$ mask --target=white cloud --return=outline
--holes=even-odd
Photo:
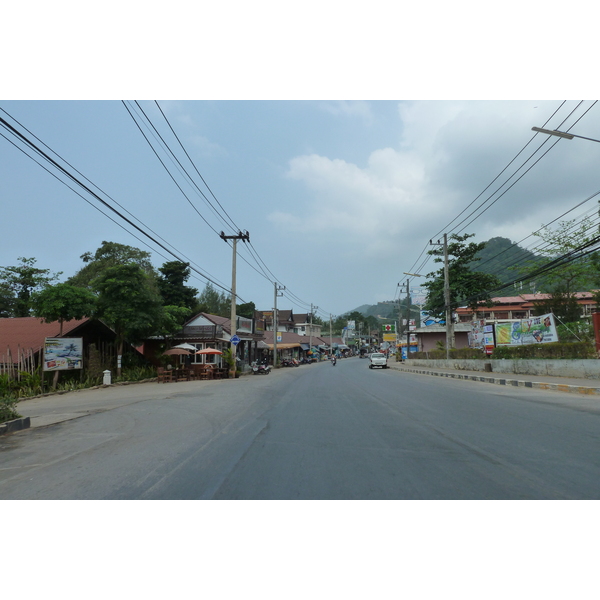
[[[321,109],[335,116],[354,117],[359,117],[369,122],[371,121],[373,117],[369,103],[362,101],[337,101],[333,102],[324,102],[320,104]]]
[[[468,214],[491,195],[541,142],[537,140],[488,191],[484,190],[532,137],[531,126],[543,125],[560,103],[547,101],[499,102],[432,102],[401,102],[398,106],[398,117],[401,136],[396,146],[371,150],[366,166],[362,167],[340,158],[312,154],[294,157],[288,164],[287,178],[303,185],[307,202],[289,208],[280,206],[267,217],[279,225],[282,233],[302,234],[305,240],[318,240],[324,237],[335,246],[345,246],[345,253],[359,252],[365,261],[394,256],[402,257],[404,268],[408,268],[435,234],[444,228],[465,209],[454,226],[466,217],[464,233],[475,233],[477,242],[499,236],[519,241],[562,212],[565,207],[574,205],[595,189],[577,191],[575,172],[580,171],[589,179],[589,159],[577,162],[570,154],[566,155],[571,172],[568,182],[556,176],[557,158],[547,157],[472,224]],[[330,104],[331,112],[349,110],[347,103]],[[570,147],[568,152],[583,153],[590,149]],[[358,249],[347,245],[348,239],[359,240]],[[574,107],[572,102],[554,126]],[[471,208],[466,207],[484,192]]]
[[[202,158],[219,157],[226,157],[228,154],[227,150],[218,144],[212,142],[204,136],[200,135],[194,135],[190,137],[191,144],[198,150],[200,155]]]

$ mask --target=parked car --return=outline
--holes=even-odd
[[[379,367],[383,368],[387,368],[387,358],[385,354],[381,353],[372,353],[370,356],[370,361],[369,368]]]

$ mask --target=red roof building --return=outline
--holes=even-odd
[[[548,294],[536,293],[538,294],[521,294],[516,296],[504,297],[496,297],[492,298],[493,306],[489,307],[483,307],[475,314],[467,307],[460,307],[455,310],[459,322],[469,322],[478,319],[499,320],[526,319],[533,316],[533,311],[535,307],[535,303],[552,297]],[[593,300],[592,292],[576,292],[575,296],[582,309],[582,316],[590,315],[596,306],[596,302]]]
[[[100,321],[87,318],[79,320],[73,320],[63,323],[62,336],[60,334],[60,321],[46,323],[38,317],[23,317],[19,318],[0,318],[0,363],[5,364],[18,362],[18,357],[22,353],[29,355],[37,353],[43,349],[46,337],[79,337],[83,338],[84,347],[90,343],[95,343],[100,340],[111,341],[115,339],[114,331]]]

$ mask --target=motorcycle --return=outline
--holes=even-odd
[[[252,369],[253,375],[262,374],[267,375],[269,374],[271,370],[271,366],[267,364],[259,363],[254,362],[252,365]]]
[[[336,366],[336,364],[337,360],[335,356],[331,359],[332,366]]]

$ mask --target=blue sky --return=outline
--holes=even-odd
[[[567,129],[580,117],[572,132],[600,139],[600,107],[572,100],[472,101],[242,101],[165,101],[158,103],[205,181],[236,226],[249,232],[253,250],[269,268],[266,272],[241,243],[237,287],[240,298],[268,310],[273,304],[273,274],[287,289],[278,306],[302,312],[317,304],[321,316],[341,314],[363,304],[394,299],[404,271],[433,271],[433,264],[423,265],[417,260],[434,234],[453,229],[446,226],[487,187],[534,135],[530,128],[550,120],[549,127]],[[231,281],[231,250],[217,233],[232,234],[176,170],[169,166],[190,200],[173,184],[121,101],[33,101],[0,101],[4,119],[18,121],[135,217],[217,283],[229,289]],[[0,138],[0,188],[4,218],[12,225],[3,231],[0,265],[15,265],[19,256],[35,257],[40,267],[64,272],[63,278],[73,274],[83,265],[79,257],[107,240],[150,250],[156,267],[173,258],[149,242],[150,248],[115,224],[17,150],[5,138]],[[517,242],[600,189],[596,166],[600,158],[600,144],[578,140],[561,141],[511,189],[465,230],[481,241],[499,235]],[[154,101],[138,102],[215,207],[217,203],[190,166]],[[473,205],[473,209],[548,138],[539,134],[497,183]],[[202,290],[207,280],[195,274],[189,283]],[[130,110],[140,109],[129,101]]]

